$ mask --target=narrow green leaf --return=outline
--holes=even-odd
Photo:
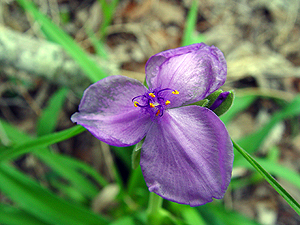
[[[11,225],[16,225],[20,224],[25,225],[50,225],[50,224],[40,220],[29,213],[26,212],[20,209],[18,209],[14,207],[2,204],[0,204],[0,224]]]
[[[66,160],[58,154],[52,153],[47,149],[45,149],[34,152],[37,157],[49,166],[55,171],[71,183],[87,197],[91,199],[95,197],[99,191],[94,184],[75,168],[68,165],[66,165]],[[64,88],[57,91],[51,98],[48,105],[44,110],[42,115],[38,121],[37,132],[38,136],[49,134],[54,131],[57,124],[59,112],[61,111],[68,90]]]
[[[105,47],[106,47],[104,43],[102,41],[98,40],[94,32],[90,29],[86,29],[86,32],[90,39],[92,43],[95,50],[95,53],[99,56],[105,59],[108,59],[108,53]]]
[[[6,160],[13,159],[26,153],[31,152],[38,149],[42,149],[53,144],[57,143],[70,138],[81,133],[86,130],[82,126],[78,125],[75,126],[68,129],[43,136],[33,140],[29,140],[26,142],[12,146],[13,147],[1,147],[0,150],[0,162],[2,162]]]
[[[133,150],[133,146],[126,147],[122,147],[110,146],[110,147],[114,153],[118,158],[122,160],[122,161],[126,166],[129,169],[131,169],[131,163],[132,161],[131,154]]]
[[[110,24],[113,18],[114,13],[118,4],[119,0],[112,0],[108,2],[109,1],[103,0],[98,0],[101,6],[103,15],[103,20],[100,29],[100,33],[101,37],[105,37],[103,36],[105,35],[107,26]]]
[[[300,175],[296,172],[288,168],[283,166],[276,162],[270,161],[269,160],[252,157],[254,159],[262,166],[271,174],[277,177],[283,178],[284,179],[292,184],[293,184],[298,188],[300,189]],[[241,166],[254,170],[254,168],[248,163],[244,160],[239,159],[234,161],[234,166]]]
[[[197,20],[198,2],[197,0],[193,0],[190,10],[188,14],[187,19],[185,24],[185,28],[183,34],[181,46],[186,46],[191,44],[196,43],[204,42],[204,37],[201,35],[198,36],[198,37],[194,34],[196,26]]]
[[[232,140],[234,148],[254,167],[264,178],[286,201],[295,211],[296,212],[300,215],[300,206],[298,202],[278,183],[259,163],[249,154],[242,148],[236,143],[233,141]]]
[[[96,82],[108,76],[95,62],[95,61],[88,56],[74,41],[69,35],[62,30],[56,25],[48,18],[39,11],[33,3],[27,0],[16,0],[27,12],[31,14],[36,21],[41,25],[41,28],[48,38],[57,43],[61,45],[66,51],[81,67],[88,77],[92,82]]]
[[[131,196],[137,195],[142,193],[138,193],[138,190],[145,191],[145,197],[143,198],[147,198],[149,193],[149,192],[147,189],[147,187],[141,170],[140,166],[134,170],[130,173],[130,175],[127,187],[127,193]]]
[[[197,208],[201,213],[209,225],[258,225],[260,224],[234,211],[230,211],[225,209],[223,205],[219,204],[207,204]]]
[[[85,205],[89,203],[89,200],[86,199],[86,196],[85,196],[76,188],[74,186],[66,185],[66,182],[60,179],[56,179],[58,178],[55,176],[48,176],[47,179],[51,185],[51,187],[53,187],[57,190],[59,190],[59,196],[61,196],[66,200],[70,202],[74,202],[76,204]]]
[[[106,186],[108,183],[96,170],[87,164],[78,160],[74,158],[68,157],[68,156],[56,153],[50,153],[48,149],[42,150],[34,151],[34,154],[41,159],[45,163],[71,183],[76,186],[81,190],[85,190],[84,185],[88,187],[91,182],[86,178],[85,174],[87,174],[102,186]],[[14,143],[21,143],[33,139],[30,136],[20,131],[16,128],[7,123],[0,120],[2,126],[5,133],[10,141]],[[45,156],[39,157],[39,151],[42,155],[45,151],[46,150]],[[91,192],[86,190],[85,193],[90,193],[86,196],[90,196]],[[72,172],[68,173],[69,170],[72,170]],[[84,172],[82,173],[78,171]],[[84,183],[82,179],[84,179]]]
[[[99,224],[99,225],[108,223],[108,221],[100,216],[95,214],[89,210],[78,205],[69,203],[55,196],[55,195],[43,188],[37,183],[26,176],[22,173],[11,166],[1,163],[0,166],[0,190],[13,201],[17,203],[23,210],[50,224],[73,225]]]
[[[61,156],[62,155],[52,153],[46,149],[45,148],[46,151],[35,152],[35,154],[38,158],[44,162],[60,175],[65,178],[69,181],[79,190],[87,197],[92,200],[98,193],[99,189],[82,174],[78,171],[71,167],[65,164],[64,165],[65,161]]]
[[[87,174],[102,186],[104,187],[110,183],[98,173],[94,168],[87,164],[74,158],[64,155],[58,154],[54,156],[60,158],[60,162],[71,168],[72,168],[77,171],[81,171]]]
[[[78,160],[61,154],[50,152],[49,149],[41,149],[34,152],[35,157],[36,156],[46,164],[52,168],[52,169],[66,180],[75,187],[82,192],[83,195],[90,198],[94,198],[98,192],[98,188],[95,188],[95,184],[91,180],[86,177],[86,173],[87,174],[102,186],[106,186],[108,183],[96,170],[87,164]],[[20,131],[16,128],[7,123],[0,120],[3,130],[7,136],[9,140],[13,143],[20,143],[33,139],[30,136]]]
[[[201,215],[196,209],[197,208],[186,207],[182,207],[182,215],[186,223],[190,225],[195,225],[193,224],[202,225],[207,225],[207,224],[204,219],[203,219]]]
[[[65,101],[68,90],[69,89],[63,88],[59,90],[54,94],[53,95],[49,101],[48,105],[44,110],[41,117],[38,119],[37,124],[37,135],[40,136],[44,135],[49,134],[54,131],[57,124],[58,117],[63,105],[64,101]]]
[[[300,95],[299,95],[294,98],[292,102],[287,105],[284,109],[279,112],[275,113],[269,122],[259,130],[256,132],[238,141],[239,145],[242,147],[247,147],[247,152],[251,153],[258,149],[269,133],[270,131],[276,124],[284,119],[299,115],[300,113]]]
[[[126,225],[124,224],[129,225],[135,225],[135,223],[132,217],[127,216],[122,218],[121,218],[109,224],[110,225]]]

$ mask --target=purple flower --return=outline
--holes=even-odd
[[[145,138],[142,146],[140,164],[149,191],[154,192],[164,198],[175,202],[194,206],[198,206],[212,201],[212,198],[222,198],[230,182],[233,162],[233,146],[225,126],[214,112],[207,108],[192,104],[203,99],[223,85],[226,79],[227,69],[226,62],[222,53],[218,48],[201,43],[162,52],[151,57],[146,64],[146,80],[149,90],[137,80],[122,76],[110,76],[92,85],[86,90],[79,106],[79,112],[74,114],[71,119],[89,130],[94,136],[110,145],[119,146],[128,146],[133,145]]]

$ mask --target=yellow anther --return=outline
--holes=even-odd
[[[155,98],[155,95],[153,93],[149,93],[149,97],[150,96],[153,98]]]
[[[180,93],[176,90],[172,91],[172,94],[178,94]]]
[[[156,115],[157,117],[160,113],[160,110],[157,110]]]
[[[170,103],[170,101],[168,100],[166,100],[165,105],[169,105]]]
[[[153,108],[156,106],[152,103],[149,103],[150,107]]]
[[[136,101],[134,101],[134,106],[137,107],[138,107],[138,104],[140,104]]]

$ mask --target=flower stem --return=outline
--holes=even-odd
[[[163,215],[161,213],[162,206],[163,200],[164,199],[152,192],[150,192],[148,207],[147,212],[148,220],[149,224],[161,224]]]
[[[155,214],[162,208],[163,198],[162,198],[154,193],[155,192],[150,192],[150,195],[149,200],[147,213],[150,214]]]

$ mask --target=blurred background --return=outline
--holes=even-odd
[[[0,145],[0,224],[145,224],[145,213],[147,206],[148,192],[139,169],[131,170],[131,148],[112,148],[94,138],[89,132],[83,132],[76,136],[72,135],[49,147],[30,148],[32,140],[45,141],[37,138],[74,127],[69,118],[77,109],[83,92],[88,85],[108,75],[124,75],[143,81],[145,63],[149,57],[164,50],[198,42],[216,46],[224,53],[228,66],[228,77],[223,90],[235,90],[236,98],[232,109],[221,118],[226,125],[232,138],[259,161],[291,194],[296,200],[300,202],[300,138],[299,127],[300,99],[300,0],[294,0],[163,0],[80,0],[0,0]],[[293,225],[300,224],[300,217],[283,199],[239,154],[235,152],[235,160],[232,182],[223,200],[195,208],[186,207],[164,201],[164,205],[182,224],[240,224]],[[73,219],[80,213],[82,218]],[[65,211],[61,216],[56,216]]]

